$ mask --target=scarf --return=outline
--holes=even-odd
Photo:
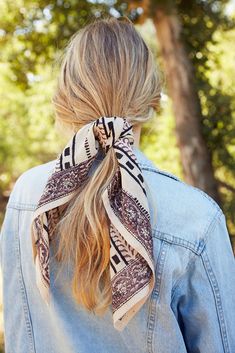
[[[47,304],[49,304],[50,273],[49,268],[49,248],[52,237],[52,225],[59,221],[59,206],[64,205],[70,201],[76,191],[87,179],[89,170],[98,153],[99,145],[101,145],[106,154],[111,147],[114,149],[118,163],[118,167],[109,186],[105,190],[102,195],[102,201],[110,221],[110,274],[112,294],[112,311],[114,328],[121,331],[146,301],[154,286],[155,280],[153,254],[153,244],[151,231],[150,216],[144,180],[141,169],[132,148],[134,141],[132,127],[124,117],[101,117],[94,121],[83,126],[71,139],[57,158],[55,167],[47,182],[34,213],[32,223],[32,233],[33,256],[36,269],[36,283],[40,293]]]

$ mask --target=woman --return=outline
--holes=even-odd
[[[218,204],[202,191],[183,182],[173,175],[157,169],[139,149],[139,137],[142,124],[151,118],[151,112],[159,106],[160,88],[158,75],[151,52],[131,23],[111,18],[105,18],[91,23],[74,35],[67,46],[63,60],[57,89],[53,98],[57,121],[70,135],[68,142],[56,160],[36,167],[26,172],[18,179],[9,200],[1,236],[1,260],[3,275],[3,298],[5,345],[6,353],[98,353],[133,352],[182,353],[186,352],[217,353],[235,353],[235,264],[224,215]]]

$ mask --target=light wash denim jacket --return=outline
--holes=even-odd
[[[228,234],[224,215],[215,201],[202,191],[183,182],[173,175],[157,168],[153,164],[138,148],[134,147],[136,155],[145,179],[150,206],[154,244],[154,253],[156,276],[156,284],[151,296],[141,309],[121,333],[113,328],[111,309],[102,317],[98,317],[85,311],[75,303],[67,285],[70,272],[63,271],[55,282],[58,264],[54,260],[50,263],[51,287],[51,304],[49,308],[42,300],[35,283],[35,270],[32,257],[30,227],[32,215],[50,173],[55,165],[54,161],[38,166],[24,173],[17,181],[9,200],[1,233],[1,262],[3,277],[3,299],[5,343],[6,353],[165,353],[235,353],[235,262]]]

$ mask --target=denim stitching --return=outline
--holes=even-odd
[[[222,215],[220,208],[215,214],[211,221],[207,227],[203,237],[200,242],[198,249],[198,250],[188,263],[185,269],[185,272],[177,279],[175,283],[172,287],[171,303],[173,301],[176,290],[180,285],[180,284],[191,265],[195,259],[198,255],[200,256],[202,252],[205,247],[207,238],[208,238],[208,234],[213,230],[213,227],[215,227],[217,219]]]
[[[32,203],[22,203],[24,202],[17,203],[13,203],[9,202],[8,207],[11,207],[11,205],[14,206],[16,205],[17,207],[17,205],[22,206],[29,206],[34,207],[37,205],[35,203],[31,204]]]
[[[225,353],[230,353],[230,350],[228,344],[228,340],[225,322],[222,305],[221,297],[218,283],[216,279],[216,277],[211,266],[206,250],[201,254],[202,261],[210,283],[212,288],[213,294],[215,299],[216,307],[221,333],[221,335]]]
[[[169,244],[163,241],[161,245],[160,251],[158,257],[156,265],[156,269],[155,273],[156,277],[156,283],[151,295],[149,311],[148,316],[148,323],[147,344],[147,349],[148,353],[153,353],[153,337],[154,329],[156,322],[156,305],[159,300],[160,294],[161,281],[162,277],[165,260],[167,252],[167,248],[169,247]]]
[[[204,242],[202,238],[198,241],[194,243],[192,243],[186,239],[174,236],[168,233],[162,232],[155,229],[153,233],[153,237],[159,239],[163,240],[171,244],[172,244],[184,247],[192,251],[196,254],[199,255],[201,252],[204,246]]]
[[[213,226],[214,228],[216,224],[216,220],[217,222],[221,216],[224,216],[224,214],[222,210],[220,208],[215,215],[212,221],[209,225],[206,232],[205,233],[204,239],[206,243],[208,238],[208,237],[210,233],[213,229]]]
[[[36,208],[37,207],[36,204],[32,204],[18,203],[9,203],[7,206],[7,208],[15,209],[17,210],[34,211]]]
[[[184,272],[176,281],[174,285],[172,286],[171,295],[171,304],[169,305],[172,305],[175,295],[180,287],[181,283],[185,276],[185,273],[187,273],[192,265],[193,265],[195,260],[199,258],[197,254],[195,252],[188,262]]]
[[[155,168],[157,169],[148,166],[148,165],[140,163],[138,164],[141,165],[142,168],[141,169],[146,171],[155,172],[153,173],[164,175],[169,177],[177,181],[181,182],[183,181],[179,179],[179,178],[172,174],[166,171],[162,170]]]
[[[15,252],[16,250],[17,265],[16,265],[18,273],[19,283],[20,287],[20,291],[22,295],[23,308],[25,317],[26,328],[29,339],[30,351],[30,353],[36,353],[34,340],[33,333],[32,324],[29,309],[25,285],[23,278],[22,268],[21,263],[20,246],[19,233],[19,226],[20,212],[18,212],[18,220],[17,225],[18,223],[18,231],[17,229],[18,238],[16,235]]]
[[[204,229],[204,231],[202,231],[203,237],[193,243],[182,237],[175,236],[169,233],[163,232],[159,230],[155,229],[153,229],[153,237],[156,238],[163,240],[172,244],[181,246],[186,248],[194,252],[195,254],[200,255],[203,250],[204,247],[207,240],[208,235],[211,230],[211,229],[215,224],[216,220],[223,215],[223,211],[219,208],[214,215],[211,221],[210,218]]]

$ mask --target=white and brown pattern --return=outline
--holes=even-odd
[[[119,330],[123,329],[148,298],[153,288],[155,281],[153,253],[153,245],[149,210],[143,175],[132,148],[134,141],[132,127],[125,118],[116,117],[101,117],[85,126],[77,132],[65,147],[57,159],[56,165],[54,170],[49,178],[34,214],[32,225],[32,240],[34,259],[36,267],[36,280],[39,290],[45,301],[49,304],[49,293],[50,281],[49,258],[50,242],[57,223],[60,218],[60,208],[64,207],[89,177],[89,170],[97,155],[100,145],[106,154],[111,146],[115,152],[119,166],[109,186],[102,194],[103,203],[110,221],[110,269],[112,292],[112,306],[114,327]]]

